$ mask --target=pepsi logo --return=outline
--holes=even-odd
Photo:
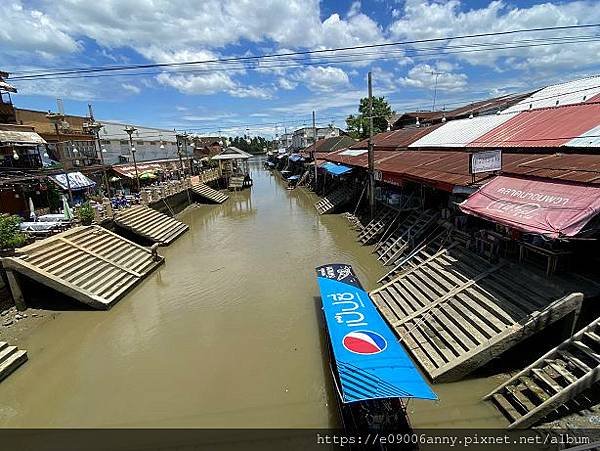
[[[344,347],[349,351],[357,354],[366,355],[376,354],[383,351],[387,346],[386,340],[379,334],[372,331],[361,330],[363,331],[357,331],[351,332],[345,335],[342,341]]]

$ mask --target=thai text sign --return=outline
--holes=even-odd
[[[470,173],[472,174],[495,171],[498,171],[502,169],[502,154],[501,150],[493,150],[489,151],[478,152],[471,154],[470,165]]]

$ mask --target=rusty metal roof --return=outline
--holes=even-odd
[[[553,155],[531,154],[522,155],[516,154],[503,154],[503,172],[507,173],[533,177],[556,179],[574,182],[600,184],[600,155],[564,154],[551,154]]]
[[[469,143],[466,147],[482,147],[486,148],[509,147],[559,147],[589,131],[600,124],[600,103],[585,103],[573,105],[542,109],[535,109],[519,113],[490,131]],[[578,143],[583,147],[589,147],[585,140]]]
[[[350,166],[361,167],[368,167],[368,153],[362,153],[359,155],[348,155],[346,150],[342,150],[326,154],[322,157],[328,161],[340,163]],[[389,158],[394,157],[398,152],[380,151],[374,151],[374,156],[375,166]]]
[[[397,130],[383,132],[373,136],[373,145],[376,150],[399,150],[407,147],[414,142],[442,125],[443,124],[438,124],[429,126],[404,128]],[[349,147],[352,149],[366,149],[368,146],[368,139],[365,139]]]

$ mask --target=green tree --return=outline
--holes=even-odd
[[[239,136],[231,139],[230,145],[249,153],[256,154],[263,153],[265,148],[269,149],[269,143],[264,137],[260,136],[256,136],[251,138],[247,137],[239,137]]]
[[[360,114],[348,116],[346,120],[347,130],[351,137],[358,139],[363,139],[369,137],[369,121],[368,117],[369,107],[369,102],[368,97],[361,98],[358,110]],[[388,125],[388,121],[395,113],[383,96],[381,97],[373,97],[373,135],[387,130]]]
[[[17,215],[4,215],[0,214],[0,249],[11,249],[23,246],[26,243],[27,239],[26,235],[20,232],[19,225],[23,220]]]

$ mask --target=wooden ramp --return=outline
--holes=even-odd
[[[370,243],[379,237],[390,224],[393,221],[398,217],[399,213],[396,211],[388,207],[382,207],[377,213],[375,217],[360,231],[357,240],[365,245]]]
[[[221,204],[229,198],[229,196],[222,192],[214,189],[203,183],[199,183],[191,186],[191,191],[196,195],[204,199],[206,199],[212,202]]]
[[[400,338],[433,381],[453,381],[461,378],[541,329],[579,308],[583,298],[582,293],[576,293],[576,278],[572,276],[555,284],[526,268],[504,261],[492,264],[455,241],[432,254],[428,247],[411,257],[418,261],[412,265],[405,263],[407,269],[391,281],[371,293],[374,302]]]
[[[342,204],[347,201],[350,195],[350,190],[345,187],[336,190],[326,196],[318,202],[314,204],[314,206],[320,215],[331,212],[338,206]]]
[[[7,271],[10,287],[17,304],[24,300],[15,271],[96,309],[108,309],[165,260],[151,250],[127,240],[99,226],[88,226],[75,228],[19,249],[16,256],[3,258],[3,264]]]
[[[127,230],[135,234],[160,245],[168,245],[189,229],[189,226],[178,220],[146,206],[136,206],[116,211],[113,219],[116,226]]]
[[[229,179],[228,189],[231,191],[232,190],[239,190],[243,189],[244,185],[244,176],[231,176]]]
[[[584,391],[588,389],[600,379],[600,319],[596,319],[557,347],[551,350],[506,382],[484,397],[484,399],[493,402],[509,421],[509,428],[526,428],[536,424],[567,401],[573,400]]]
[[[427,210],[422,212],[416,211],[411,212],[406,218],[401,221],[393,232],[387,236],[387,238],[379,243],[375,250],[378,256],[378,260],[385,265],[391,264],[395,261],[407,250],[415,246],[419,239],[435,221],[438,217],[436,210]]]
[[[8,343],[0,341],[0,382],[4,379],[20,366],[28,360],[27,351],[18,349],[17,346],[10,346]]]

